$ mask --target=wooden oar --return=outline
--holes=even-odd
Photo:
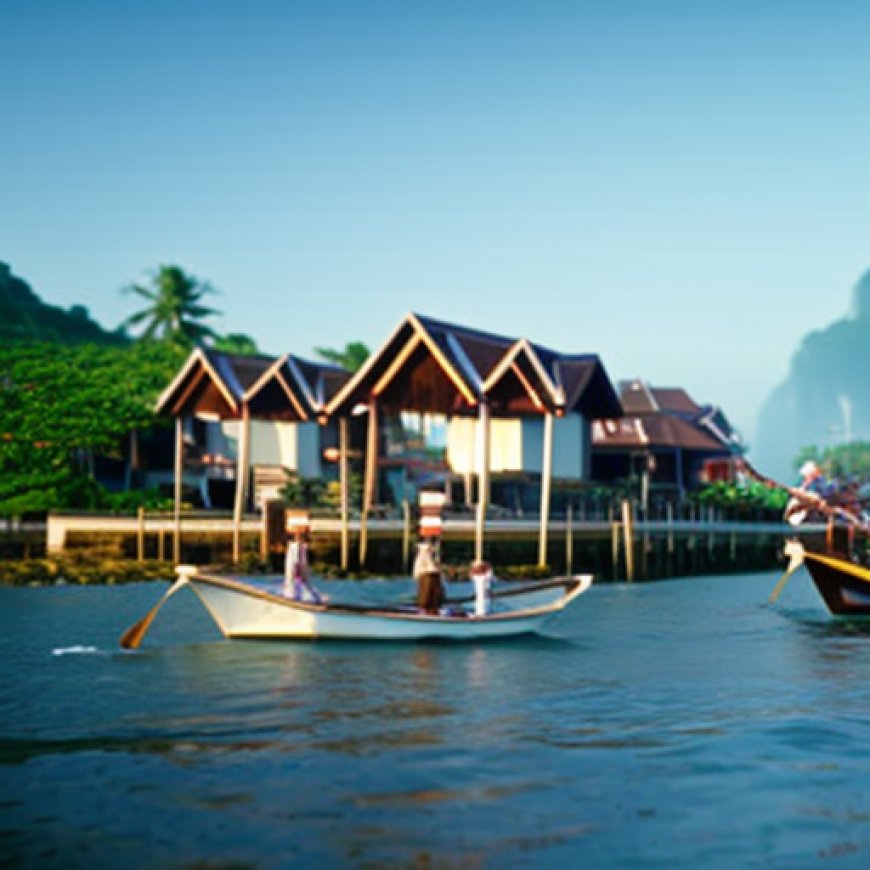
[[[870,527],[853,514],[843,508],[832,505],[819,495],[799,488],[785,485],[763,475],[751,466],[746,460],[742,459],[739,466],[751,477],[770,488],[780,489],[786,492],[798,502],[827,516],[843,519],[865,535],[870,536]]]
[[[190,566],[179,566],[176,570],[179,575],[177,579],[145,616],[125,631],[119,641],[121,648],[134,650],[138,649],[144,637],[162,606],[173,594],[186,585],[191,575],[196,573],[197,568]]]
[[[797,541],[791,540],[786,543],[785,552],[789,557],[789,563],[786,570],[774,588],[769,598],[769,604],[775,604],[791,576],[800,568],[804,560],[804,550],[802,545]]]

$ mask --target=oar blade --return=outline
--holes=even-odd
[[[804,550],[802,545],[796,541],[789,541],[786,545],[785,552],[789,557],[789,563],[784,573],[774,588],[768,600],[771,605],[776,603],[791,576],[800,568],[804,560]]]
[[[134,650],[138,649],[144,637],[151,625],[162,602],[162,599],[151,611],[124,632],[119,641],[120,646],[125,649]]]
[[[119,640],[121,648],[134,650],[138,648],[160,609],[167,599],[186,584],[189,578],[195,573],[197,569],[187,566],[179,566],[177,570],[180,576],[144,617],[134,624],[124,632]]]

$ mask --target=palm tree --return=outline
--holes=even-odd
[[[363,342],[351,342],[346,344],[343,350],[338,350],[327,348],[316,348],[316,353],[323,359],[333,363],[351,372],[355,372],[359,370],[370,355],[369,349]]]
[[[139,337],[146,340],[157,338],[184,343],[196,343],[208,338],[214,338],[217,333],[201,321],[220,312],[200,304],[204,295],[215,292],[208,284],[186,273],[178,266],[160,266],[152,278],[150,286],[132,285],[124,290],[135,294],[149,301],[147,307],[133,314],[124,321],[123,327],[146,325]]]

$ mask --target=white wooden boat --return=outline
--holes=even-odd
[[[223,633],[227,638],[279,639],[420,640],[424,639],[475,640],[513,636],[540,631],[592,585],[592,575],[580,575],[544,581],[503,581],[494,592],[492,612],[484,616],[474,616],[472,598],[453,600],[438,614],[423,613],[412,605],[365,605],[333,603],[310,603],[293,600],[260,585],[234,578],[199,572],[194,566],[179,566],[179,578],[150,613],[121,637],[121,645],[127,648],[137,648],[162,602],[184,585],[190,585]]]

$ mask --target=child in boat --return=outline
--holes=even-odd
[[[415,558],[413,573],[418,585],[416,604],[421,611],[430,614],[438,614],[444,602],[445,596],[441,573],[434,554],[432,546],[428,541],[418,544],[418,551]]]
[[[293,539],[288,543],[285,561],[285,571],[284,594],[294,600],[311,603],[323,603],[324,598],[310,583],[310,569],[308,557],[308,530],[300,527],[294,534]]]
[[[491,588],[494,578],[491,564],[485,561],[478,561],[471,566],[470,577],[474,586],[475,599],[474,610],[474,615],[479,617],[488,615],[491,611]]]

